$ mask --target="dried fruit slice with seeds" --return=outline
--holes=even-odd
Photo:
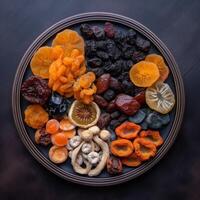
[[[162,114],[166,114],[170,112],[174,106],[175,104],[175,97],[169,85],[160,81],[159,81],[154,85],[146,89],[145,98],[146,96],[146,102],[149,107],[154,110]]]
[[[79,127],[83,128],[87,128],[92,126],[96,124],[99,118],[100,114],[100,110],[97,104],[93,102],[89,104],[85,104],[81,102],[76,100],[77,101],[74,101],[70,108],[68,116],[71,122]]]

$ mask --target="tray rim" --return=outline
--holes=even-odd
[[[13,115],[16,127],[19,135],[22,141],[26,147],[36,160],[40,163],[46,168],[55,174],[63,178],[72,182],[84,185],[95,186],[105,186],[118,184],[129,180],[137,177],[144,173],[153,167],[167,152],[170,148],[174,142],[177,135],[179,131],[183,118],[185,106],[185,97],[183,81],[181,75],[180,71],[176,62],[173,56],[169,50],[161,40],[152,32],[146,27],[137,21],[127,17],[120,15],[112,13],[102,12],[90,12],[71,16],[64,19],[56,23],[47,29],[34,40],[25,53],[20,62],[17,69],[14,80],[13,84],[12,97],[12,105]],[[20,101],[20,88],[23,77],[31,57],[34,52],[47,40],[52,36],[64,28],[74,24],[86,21],[94,21],[97,20],[106,20],[116,22],[124,25],[129,26],[135,29],[148,38],[158,49],[164,57],[169,65],[172,73],[175,85],[177,99],[176,108],[175,119],[170,131],[164,143],[157,153],[156,157],[139,167],[140,170],[135,169],[121,175],[110,177],[103,178],[101,177],[96,178],[92,178],[70,173],[65,171],[49,161],[37,148],[28,135],[26,130],[22,119],[18,116],[19,110],[21,116]]]

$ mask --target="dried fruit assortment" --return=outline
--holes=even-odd
[[[169,78],[170,71],[162,56],[154,53],[154,49],[151,46],[151,42],[140,36],[137,32],[132,29],[126,31],[122,31],[116,28],[114,24],[107,22],[102,26],[93,26],[89,24],[81,24],[80,29],[80,34],[74,30],[66,29],[56,35],[51,46],[45,46],[38,49],[33,56],[30,65],[31,70],[33,74],[24,81],[21,87],[21,94],[30,104],[24,109],[24,123],[35,130],[35,143],[49,148],[49,158],[53,163],[58,164],[65,163],[69,158],[74,171],[79,174],[91,176],[98,176],[105,167],[110,175],[116,175],[123,172],[124,167],[138,167],[144,162],[156,156],[157,151],[164,141],[162,134],[162,128],[170,123],[170,112],[173,108],[175,104],[175,96],[169,84],[164,82]]]

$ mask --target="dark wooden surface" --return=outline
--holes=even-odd
[[[200,84],[200,40],[199,42],[200,28],[199,18],[200,16],[200,1],[196,0],[169,1],[161,0],[152,1],[136,0],[63,0],[56,1],[50,0],[41,1],[37,0],[25,0],[11,1],[1,0],[0,13],[0,77],[0,95],[1,99],[0,112],[0,151],[1,155],[0,166],[0,199],[66,199],[70,200],[77,199],[117,199],[155,199],[164,199],[200,200],[200,134],[199,129],[200,109],[199,100],[200,96],[199,92]],[[11,96],[12,84],[17,66],[22,56],[28,47],[37,36],[47,28],[56,22],[64,18],[75,14],[90,11],[107,11],[125,15],[139,21],[152,30],[167,46],[172,52],[178,63],[184,80],[186,96],[186,108],[184,120],[178,137],[175,143],[168,153],[158,164],[145,174],[136,179],[121,185],[104,188],[91,188],[84,186],[76,185],[63,180],[52,174],[43,167],[31,156],[22,143],[15,128],[12,116],[11,101]]]

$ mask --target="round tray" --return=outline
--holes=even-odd
[[[136,21],[126,17],[112,13],[96,12],[84,13],[67,18],[50,27],[37,38],[28,49],[24,55],[18,67],[13,85],[12,102],[14,120],[20,136],[26,147],[35,158],[44,166],[49,170],[59,176],[67,180],[84,185],[97,186],[105,186],[117,184],[124,182],[137,177],[145,172],[155,165],[166,153],[174,142],[180,128],[184,112],[185,99],[183,83],[180,72],[174,58],[170,52],[157,36],[144,26]],[[22,112],[27,104],[20,95],[20,90],[23,80],[31,74],[29,67],[29,63],[35,51],[40,47],[49,43],[57,33],[66,28],[71,28],[77,30],[79,25],[84,22],[95,24],[103,24],[106,20],[114,23],[121,29],[131,28],[137,31],[141,35],[147,38],[154,46],[156,51],[160,53],[164,58],[171,71],[171,74],[168,81],[174,92],[176,97],[176,105],[173,111],[170,115],[172,119],[170,124],[163,130],[164,143],[159,149],[155,157],[136,168],[127,168],[122,174],[115,176],[110,176],[104,172],[99,177],[92,177],[82,176],[75,173],[69,163],[61,165],[54,165],[48,158],[48,151],[34,143],[34,132],[24,124],[23,119],[23,112]]]

